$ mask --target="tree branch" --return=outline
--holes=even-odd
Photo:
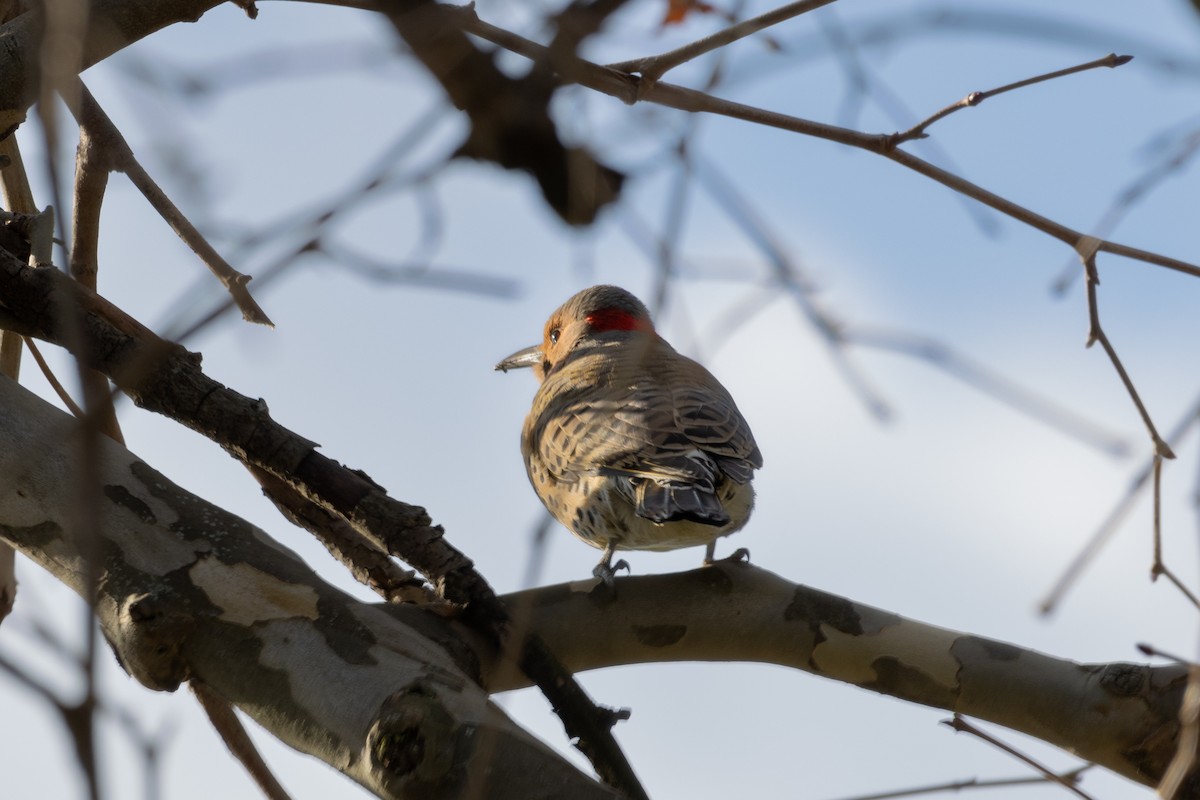
[[[545,781],[572,786],[568,797],[613,797],[612,792],[584,778],[524,734],[488,702],[476,682],[495,692],[529,684],[506,665],[493,640],[433,609],[411,604],[363,605],[320,581],[297,557],[243,521],[181,490],[111,441],[100,439],[102,492],[98,532],[107,555],[97,603],[97,616],[127,670],[151,688],[169,689],[194,676],[250,714],[281,740],[331,763],[381,796],[404,796],[480,770],[479,752],[492,751],[486,769],[521,764],[512,792],[479,795],[544,797]],[[1188,678],[1187,665],[1077,664],[981,637],[942,629],[793,583],[752,565],[724,563],[683,573],[618,579],[616,596],[595,597],[593,582],[543,587],[506,596],[509,605],[530,609],[526,624],[575,671],[634,663],[682,661],[754,661],[778,664],[1023,731],[1149,786],[1160,780],[1176,752],[1181,701]],[[14,490],[0,494],[0,539],[15,545],[78,592],[84,585],[76,541],[68,532],[76,482],[70,454],[78,424],[9,380],[0,380],[0,474]],[[288,688],[334,683],[342,687],[336,704]],[[1200,797],[1200,785],[1192,774],[1184,779],[1177,799]],[[497,738],[485,747],[463,745],[467,730]],[[401,744],[419,734],[427,744],[420,758]]]
[[[346,467],[318,452],[315,444],[273,421],[263,401],[250,399],[209,378],[200,368],[198,356],[162,339],[104,299],[77,284],[55,269],[31,269],[6,251],[0,250],[0,293],[18,317],[42,331],[42,338],[71,350],[80,362],[106,374],[141,407],[167,416],[213,440],[237,459],[285,481],[291,488],[342,518],[383,552],[400,557],[427,576],[445,599],[464,605],[468,617],[496,643],[505,642],[517,649],[519,664],[545,694],[579,748],[589,756],[602,778],[634,797],[644,796],[636,777],[612,735],[610,714],[597,707],[536,636],[508,643],[509,613],[468,558],[443,539],[443,529],[434,525],[423,508],[395,500],[363,473]]]
[[[682,573],[617,578],[615,602],[598,603],[585,582],[545,586],[504,596],[509,606],[530,608],[529,628],[539,634],[573,672],[634,663],[751,661],[785,666],[913,702],[992,722],[1036,737],[1148,786],[1157,784],[1174,756],[1180,729],[1178,713],[1189,674],[1185,664],[1156,667],[1119,662],[1083,665],[978,636],[940,628],[797,584],[750,564],[719,564]],[[485,654],[483,680],[492,692],[518,688],[525,683],[496,667]],[[1190,776],[1191,783],[1177,798],[1200,798],[1200,770]]]
[[[105,554],[103,581],[96,581],[95,612],[123,667],[150,689],[173,690],[184,680],[200,679],[216,696],[232,702],[286,744],[322,759],[383,798],[458,798],[614,800],[616,793],[588,778],[514,724],[435,642],[378,607],[365,605],[321,581],[298,557],[249,524],[179,488],[111,440],[96,436],[102,490],[96,513],[96,534]],[[16,547],[78,593],[86,595],[85,554],[74,531],[79,423],[8,379],[0,378],[0,473],[8,490],[0,494],[0,540]],[[336,703],[308,688],[337,686]]]

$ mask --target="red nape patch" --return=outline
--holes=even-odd
[[[589,314],[586,319],[594,331],[601,332],[615,330],[640,330],[649,331],[654,329],[649,320],[642,319],[627,310],[615,307],[608,307]]]

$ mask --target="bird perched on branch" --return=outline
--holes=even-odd
[[[754,471],[762,466],[762,458],[749,427],[727,390],[701,365],[675,351],[656,331],[645,304],[622,288],[601,285],[586,289],[567,300],[545,323],[543,343],[516,352],[497,364],[497,371],[530,367],[541,383],[522,431],[521,448],[532,487],[551,514],[583,541],[605,551],[593,574],[611,584],[615,570],[629,567],[624,561],[611,564],[616,550],[668,550],[706,544],[705,564],[712,563],[716,539],[743,528],[751,512],[755,495],[751,483]]]

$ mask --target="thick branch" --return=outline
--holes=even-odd
[[[132,43],[174,23],[197,21],[205,12],[219,4],[219,0],[171,0],[167,2],[152,0],[93,0],[88,4],[87,21],[82,51],[82,68],[86,69]],[[0,135],[4,135],[23,120],[25,111],[36,99],[40,83],[38,51],[44,25],[44,15],[39,7],[14,19],[0,28]]]
[[[529,608],[529,629],[539,634],[573,672],[632,663],[691,661],[753,661],[783,665],[906,700],[993,722],[1039,738],[1144,784],[1156,786],[1174,754],[1179,733],[1178,713],[1189,671],[1183,665],[1155,667],[1125,663],[1083,665],[992,640],[932,626],[793,583],[752,565],[724,563],[683,573],[617,579],[615,602],[597,602],[590,582],[543,587],[505,596],[511,607]],[[493,692],[524,686],[515,673],[495,667],[484,657],[484,682]],[[1200,798],[1199,770],[1178,798]]]
[[[0,249],[0,293],[16,316],[39,329],[43,338],[70,349],[81,362],[106,374],[140,406],[163,414],[215,441],[239,460],[279,478],[304,497],[339,515],[382,551],[400,557],[429,577],[444,598],[465,605],[471,620],[495,642],[507,641],[508,612],[470,560],[445,540],[440,526],[434,526],[423,508],[395,500],[361,471],[351,470],[318,452],[315,444],[273,421],[264,402],[241,395],[202,373],[198,356],[163,340],[99,296],[73,282],[57,270],[30,268]],[[591,700],[534,635],[520,644],[520,667],[544,693],[579,748],[589,756],[602,778],[634,797],[641,795],[639,783],[611,733],[611,721]]]
[[[579,772],[508,719],[436,643],[378,608],[365,605],[321,581],[300,559],[248,523],[180,489],[114,442],[99,437],[101,491],[95,529],[105,556],[94,604],[102,626],[124,667],[147,686],[168,691],[193,678],[236,705],[285,743],[322,759],[383,798],[613,798],[617,795]],[[0,378],[0,540],[16,547],[77,592],[85,591],[85,561],[73,525],[78,484],[79,423],[6,378]]]
[[[495,649],[460,623],[413,605],[365,606],[324,584],[293,554],[241,520],[182,491],[113,442],[102,442],[103,500],[97,517],[106,555],[97,608],[103,625],[127,669],[148,686],[169,689],[193,675],[244,709],[282,740],[328,761],[381,796],[414,796],[452,772],[481,768],[473,757],[491,747],[491,766],[514,765],[503,777],[527,797],[549,796],[545,781],[572,797],[608,797],[612,794],[567,768],[488,704],[475,679],[494,692],[527,684],[497,661]],[[1081,665],[984,638],[930,626],[796,584],[747,564],[721,564],[679,574],[618,579],[616,594],[592,595],[593,582],[546,587],[506,597],[513,606],[529,609],[528,624],[576,671],[630,663],[681,661],[757,661],[785,665],[915,702],[994,722],[1036,736],[1145,784],[1158,782],[1177,747],[1178,712],[1188,673],[1181,664],[1156,668],[1122,663]],[[10,381],[0,378],[0,474],[11,491],[0,493],[0,539],[15,545],[77,591],[83,586],[81,556],[71,534],[78,424]],[[290,686],[339,686],[337,704]],[[445,749],[414,756],[413,733]],[[1177,798],[1200,798],[1200,786],[1192,775]],[[498,737],[473,749],[463,741]]]
[[[511,79],[498,69],[491,55],[478,49],[458,24],[458,14],[434,0],[380,0],[379,7],[415,55],[443,87],[451,101],[471,119],[471,133],[459,152],[469,157],[488,160],[506,168],[526,171],[537,180],[547,203],[569,224],[584,225],[592,223],[600,209],[618,198],[623,175],[599,163],[586,149],[564,146],[549,113],[549,102],[557,84],[537,71],[523,79]]]

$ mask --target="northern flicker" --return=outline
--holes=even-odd
[[[522,431],[521,448],[532,487],[551,514],[583,541],[605,551],[593,574],[611,584],[615,569],[628,568],[624,561],[612,564],[615,550],[668,550],[706,544],[705,564],[712,562],[715,540],[743,528],[751,512],[754,498],[752,472],[762,466],[762,458],[749,427],[727,390],[703,366],[678,353],[656,332],[645,304],[622,288],[601,285],[578,292],[553,313],[545,324],[543,342],[510,355],[495,367],[501,371],[529,366],[541,383]]]

